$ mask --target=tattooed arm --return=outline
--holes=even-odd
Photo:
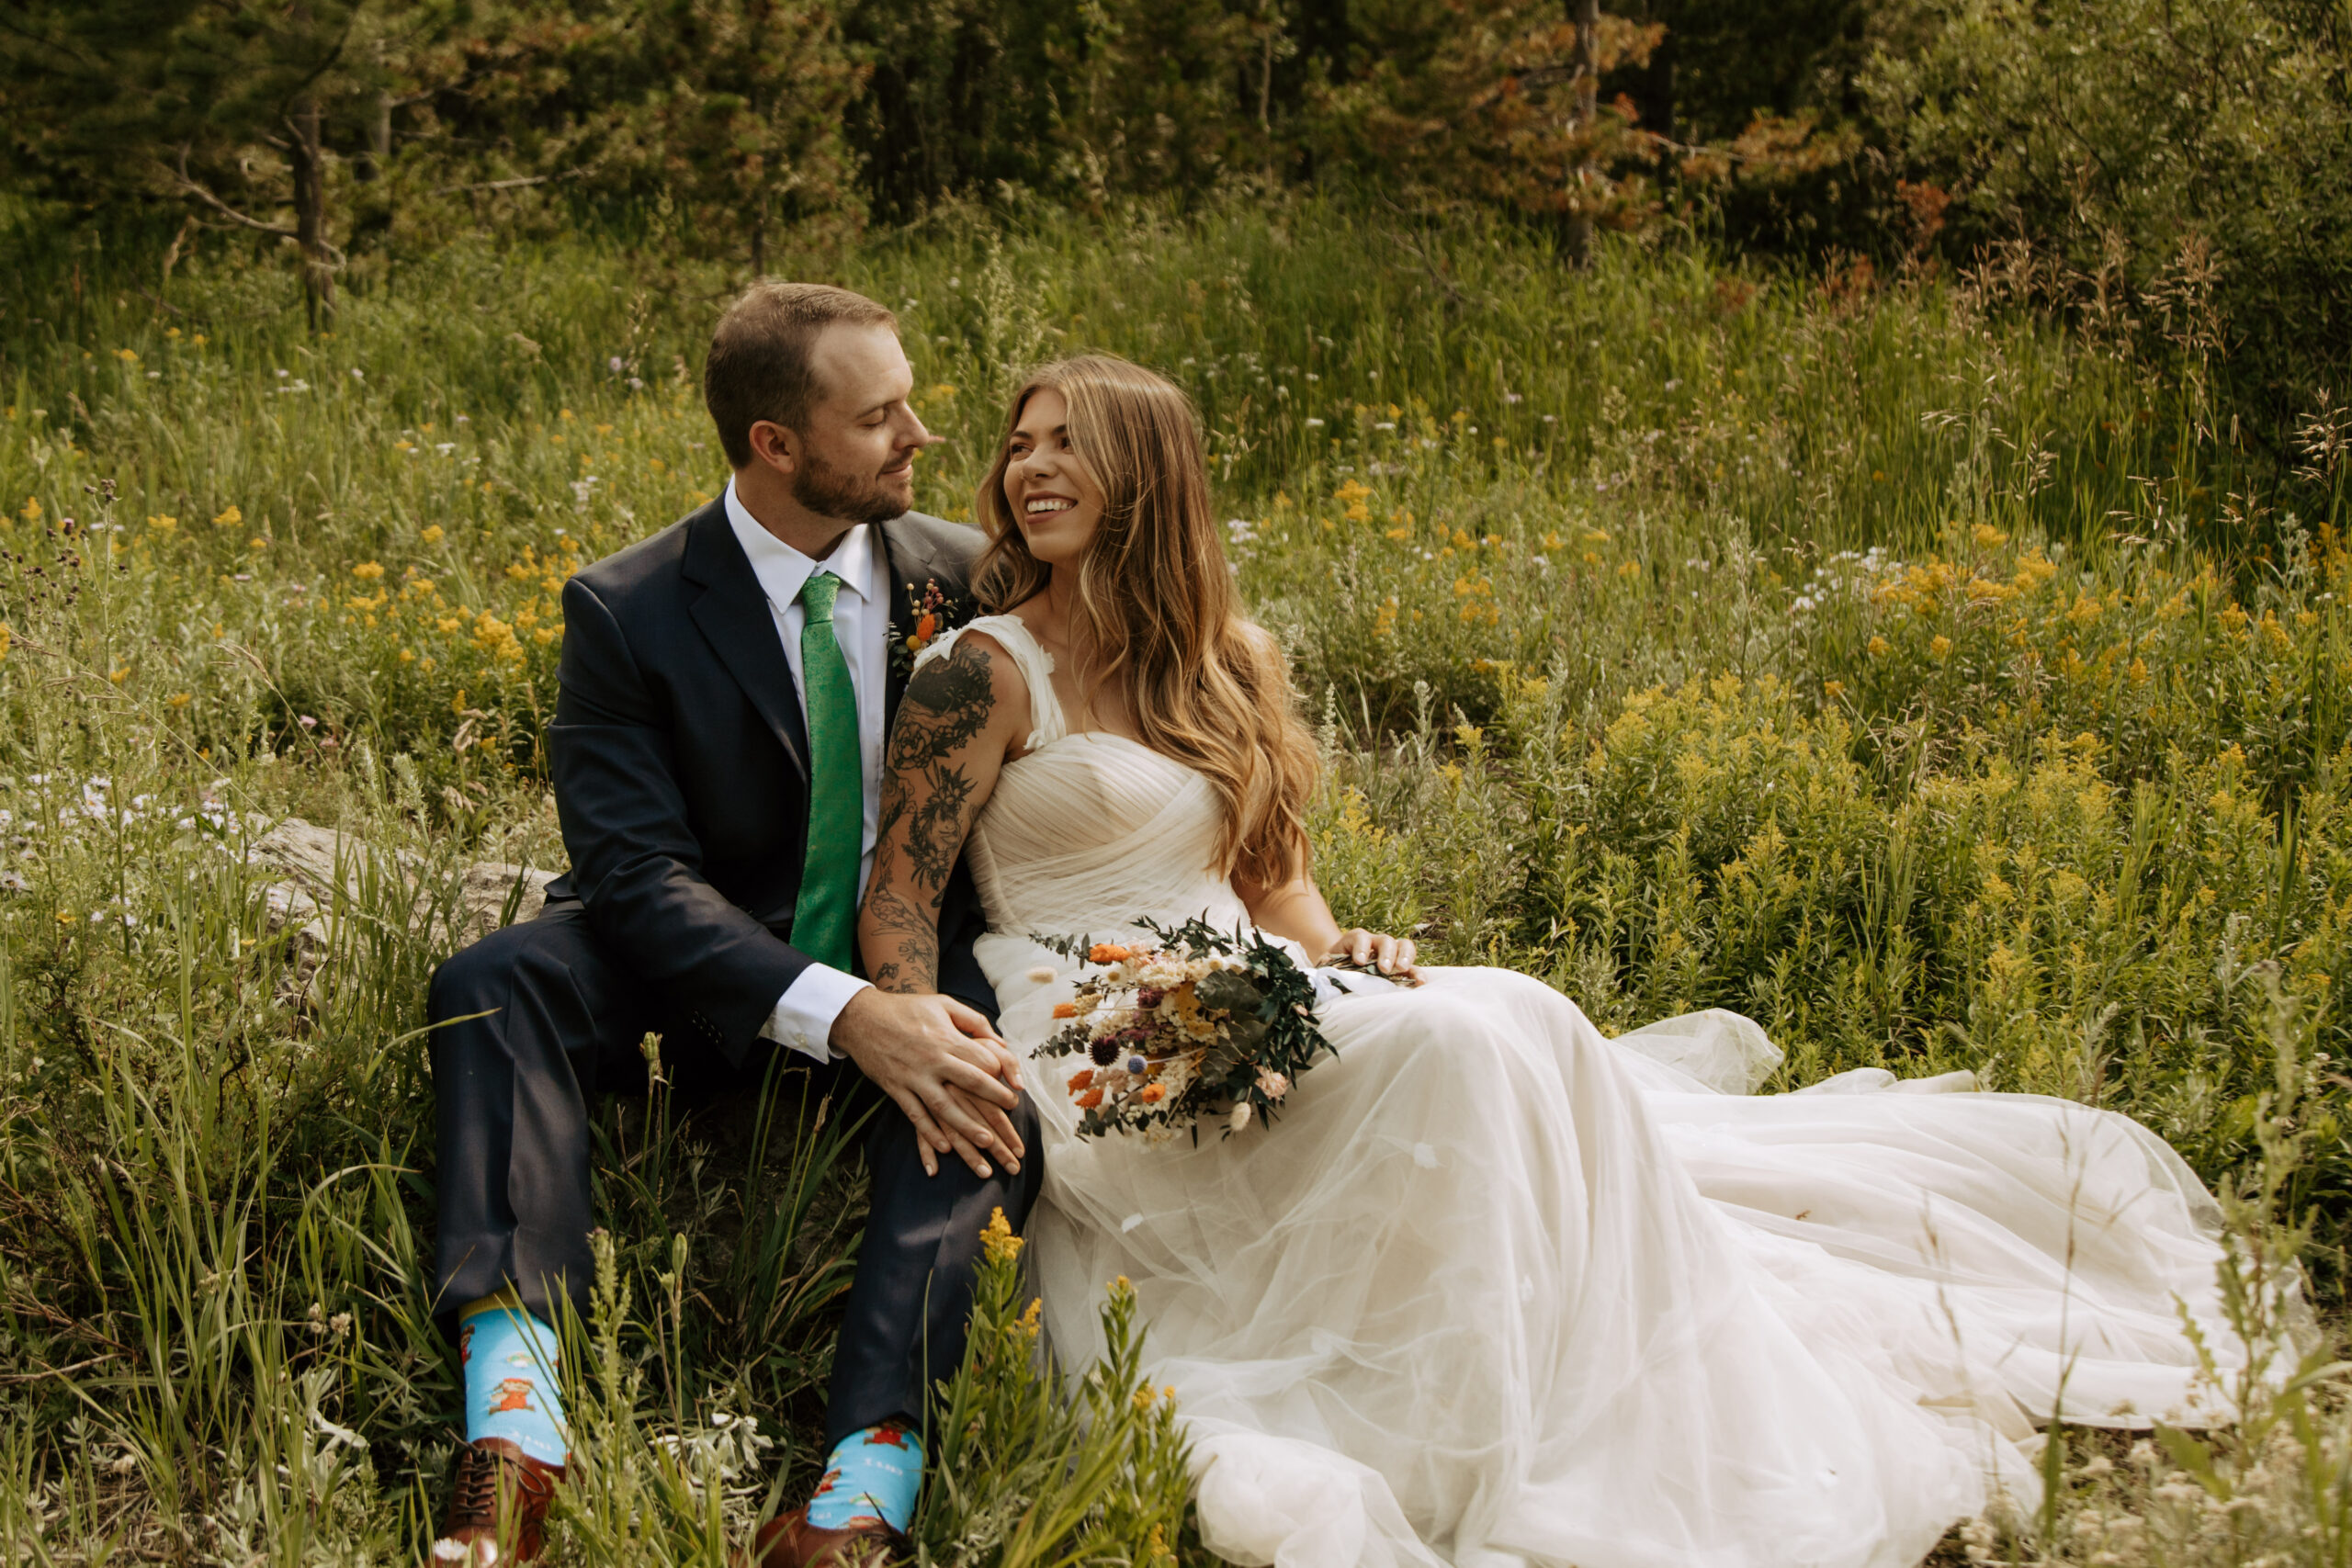
[[[995,1157],[1017,1171],[1027,1150],[1008,1114],[1020,1105],[1017,1060],[978,1011],[936,991],[940,908],[947,878],[1028,706],[1026,691],[1010,660],[978,634],[964,634],[949,651],[915,673],[899,705],[887,761],[873,876],[859,921],[859,940],[874,986],[856,992],[835,1024],[831,1043],[893,1099],[916,1129],[918,1153],[927,1172],[936,1174],[938,1156],[953,1154],[985,1179]]]
[[[872,877],[859,923],[859,939],[868,972],[878,989],[925,994],[936,988],[939,951],[939,919],[945,886],[977,816],[991,793],[1005,758],[1029,722],[1028,693],[1013,661],[985,633],[965,632],[944,656],[929,661],[911,677],[899,706],[887,756]]]

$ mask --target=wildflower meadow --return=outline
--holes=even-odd
[[[1697,241],[1604,240],[1578,275],[1525,230],[1348,212],[1304,197],[1006,217],[960,208],[769,268],[857,287],[899,311],[924,419],[949,439],[918,470],[922,509],[964,521],[1023,369],[1082,346],[1145,361],[1196,397],[1244,598],[1287,649],[1325,752],[1317,871],[1343,921],[1414,933],[1435,962],[1516,965],[1557,985],[1609,1032],[1711,1005],[1749,1013],[1789,1052],[1778,1089],[1865,1065],[2109,1105],[2161,1132],[2228,1200],[2243,1310],[2266,1312],[2265,1276],[2302,1271],[2313,1359],[2233,1429],[2132,1440],[2052,1431],[2040,1510],[1972,1524],[1942,1549],[1951,1562],[2251,1565],[2352,1562],[2352,1426],[2333,1361],[2352,1215],[2352,1032],[2334,1000],[2352,955],[2352,411],[2322,394],[2280,438],[2257,437],[2216,389],[2196,275],[2174,279],[2170,336],[2064,330],[2018,309],[1998,269],[1804,272],[1725,260]],[[0,1561],[292,1564],[415,1562],[439,1506],[458,1382],[425,1298],[435,1154],[422,1032],[426,976],[459,942],[466,866],[563,867],[542,756],[568,574],[707,501],[727,476],[699,399],[700,351],[731,275],[593,233],[455,242],[343,296],[329,330],[305,332],[298,276],[236,241],[182,257],[1,212],[13,274],[0,355]],[[601,1111],[598,1311],[565,1327],[579,1477],[553,1520],[550,1562],[707,1564],[812,1478],[834,1309],[862,1213],[849,1126],[779,1077],[752,1103],[706,1103],[657,1084]],[[1130,1292],[1105,1296],[1108,1361],[1045,1375],[1010,1235],[996,1239],[917,1536],[930,1562],[1003,1566],[1208,1561],[1186,1526],[1182,1445]],[[309,938],[277,908],[255,840],[296,817],[361,843]]]

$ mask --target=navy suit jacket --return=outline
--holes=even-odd
[[[783,994],[812,961],[790,942],[808,829],[808,747],[802,708],[771,609],[718,500],[667,529],[582,570],[565,583],[559,698],[548,738],[556,800],[571,872],[549,886],[548,898],[578,897],[599,942],[672,998],[680,1016],[732,1061],[742,1061]],[[892,635],[904,637],[929,585],[966,602],[971,564],[983,541],[978,532],[915,513],[880,525],[888,558]],[[985,922],[967,866],[956,865],[942,909],[940,988],[995,1017],[994,994],[970,952]],[[902,694],[904,660],[892,657],[885,726]]]

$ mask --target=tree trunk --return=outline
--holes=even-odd
[[[1590,140],[1597,118],[1599,60],[1598,40],[1600,10],[1598,0],[1568,0],[1574,29],[1574,132],[1580,140],[1575,165],[1570,174],[1569,208],[1563,247],[1569,265],[1580,267],[1589,263],[1592,223],[1593,193],[1590,188]]]
[[[391,137],[392,94],[380,88],[375,96],[367,122],[367,151],[355,163],[355,178],[369,182],[379,176],[389,159]]]
[[[324,233],[324,154],[320,108],[315,95],[305,94],[294,104],[289,118],[297,241],[302,255],[306,304],[311,331],[317,331],[334,316],[335,305],[331,254]]]

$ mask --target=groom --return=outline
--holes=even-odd
[[[662,1033],[663,1059],[700,1081],[754,1081],[775,1050],[881,1100],[865,1149],[873,1199],[833,1366],[825,1479],[808,1507],[771,1524],[756,1544],[759,1568],[868,1559],[899,1545],[920,1481],[925,1393],[960,1362],[979,1236],[993,1208],[1021,1223],[1040,1182],[1034,1112],[1018,1090],[1015,1060],[993,1032],[994,994],[970,953],[983,917],[967,868],[957,865],[942,911],[940,996],[887,995],[858,977],[854,920],[875,844],[884,740],[905,680],[894,650],[926,608],[964,592],[978,536],[910,510],[914,458],[935,440],[907,402],[912,378],[889,311],[859,295],[824,286],[761,282],[734,302],[718,326],[705,367],[705,398],[734,476],[718,501],[571,579],[549,757],[571,874],[550,886],[545,912],[457,953],[435,974],[429,1003],[439,1151],[436,1302],[465,1365],[467,1429],[436,1562],[484,1565],[535,1557],[548,1502],[567,1457],[551,1325],[561,1301],[584,1313],[591,1279],[590,1108],[600,1092],[645,1085],[644,1035]]]

